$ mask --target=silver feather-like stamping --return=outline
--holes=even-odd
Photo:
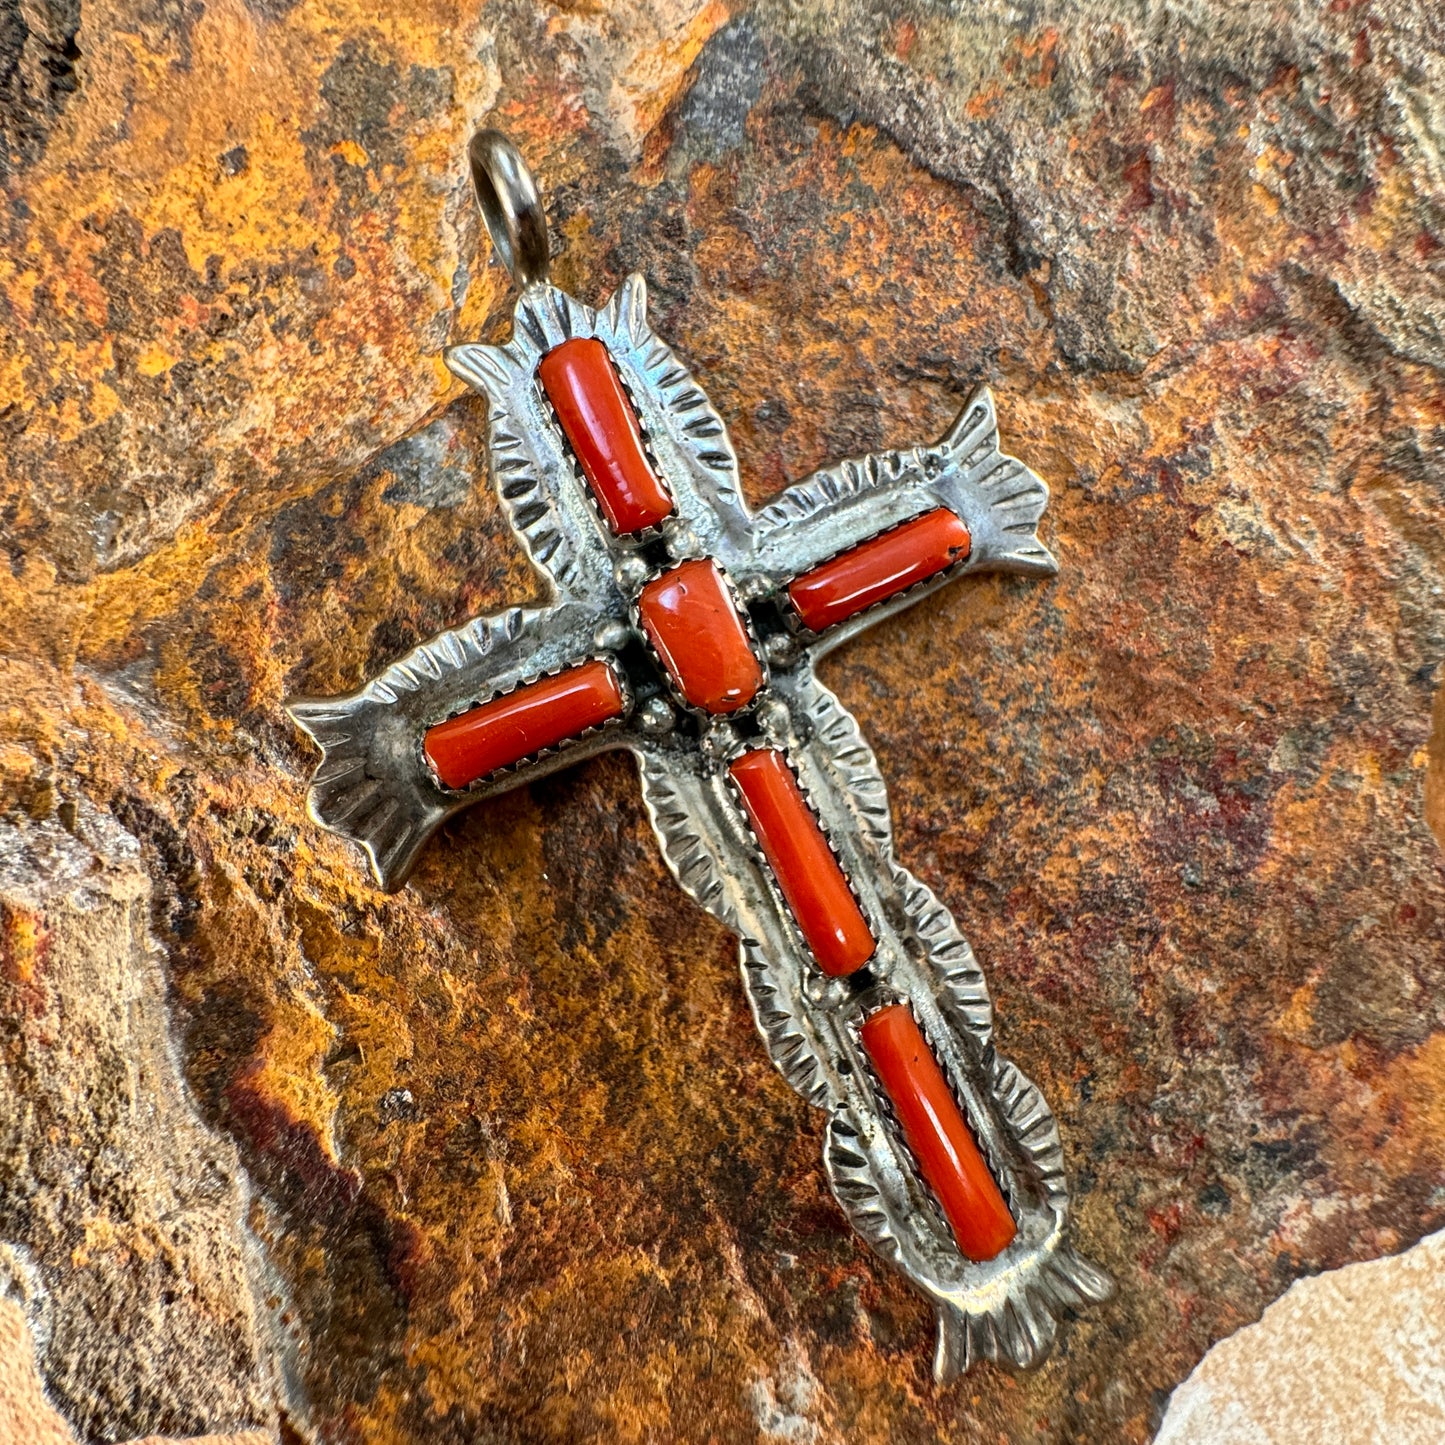
[[[974,395],[938,444],[843,461],[793,486],[754,516],[744,504],[728,432],[685,366],[648,325],[644,281],[635,275],[597,312],[548,284],[530,284],[517,302],[513,340],[503,346],[460,345],[447,353],[450,368],[487,398],[492,475],[511,526],[552,589],[546,606],[478,619],[426,643],[347,697],[293,700],[290,713],[324,750],[309,796],[313,819],[363,847],[382,888],[400,887],[426,838],[454,811],[606,748],[625,747],[637,756],[646,806],[670,869],[689,895],[739,935],[743,983],[770,1056],[788,1083],[827,1116],[824,1163],[833,1192],[859,1234],[931,1299],[939,1317],[936,1376],[946,1381],[982,1358],[1030,1367],[1049,1349],[1059,1312],[1107,1297],[1109,1279],[1072,1250],[1058,1129],[1038,1089],[995,1049],[989,993],[971,949],[936,896],[895,861],[885,783],[855,721],[814,675],[821,654],[960,575],[992,570],[1046,577],[1056,566],[1035,532],[1048,492],[1034,472],[999,449],[994,403],[986,389]],[[624,671],[639,590],[655,569],[659,542],[673,561],[711,556],[767,625],[768,683],[745,730],[733,719],[686,716],[675,694],[640,683],[619,721],[458,791],[444,788],[427,765],[420,742],[428,726],[585,657],[604,656]],[[961,1254],[872,1074],[857,1028],[879,1002],[906,1002],[928,1041],[1016,1219],[1017,1237],[995,1260],[975,1264]],[[878,940],[863,986],[820,973],[751,833],[726,768],[739,751],[767,744],[784,752]],[[597,337],[607,349],[638,415],[648,455],[676,502],[675,517],[648,539],[613,536],[602,522],[537,378],[537,363],[552,348],[573,337]],[[817,636],[784,615],[787,583],[838,554],[938,506],[952,509],[968,526],[972,547],[957,565]]]

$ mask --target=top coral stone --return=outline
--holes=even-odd
[[[673,501],[645,454],[638,419],[603,343],[593,338],[572,338],[552,350],[541,360],[538,371],[543,387],[597,503],[614,535],[629,535],[660,523],[673,512]]]

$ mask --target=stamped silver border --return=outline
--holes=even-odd
[[[854,719],[814,675],[822,654],[961,575],[992,570],[1047,577],[1057,566],[1035,533],[1048,491],[1034,472],[999,449],[993,398],[978,391],[938,444],[843,461],[790,488],[754,516],[743,502],[728,432],[689,372],[647,323],[644,281],[634,274],[595,312],[549,284],[530,284],[516,303],[514,338],[504,346],[461,345],[448,351],[448,366],[488,399],[491,466],[503,508],[520,542],[552,587],[548,605],[483,617],[419,646],[363,688],[342,698],[292,700],[288,711],[324,751],[308,796],[313,819],[363,848],[383,889],[401,887],[428,835],[454,811],[602,750],[625,746],[637,756],[645,803],[669,867],[687,893],[739,935],[742,976],[759,1031],[786,1081],[827,1116],[824,1163],[835,1196],[858,1232],[933,1301],[940,1322],[934,1373],[946,1381],[984,1358],[1030,1367],[1048,1351],[1060,1312],[1108,1297],[1111,1282],[1068,1243],[1068,1200],[1058,1128],[1038,1089],[996,1050],[988,989],[969,945],[935,894],[895,861],[885,783]],[[416,737],[429,720],[595,654],[598,636],[637,637],[632,607],[641,576],[635,538],[615,538],[590,503],[534,373],[542,354],[572,336],[596,336],[609,350],[676,510],[659,539],[674,561],[711,556],[745,605],[778,598],[788,582],[844,551],[938,506],[956,511],[970,532],[971,552],[957,564],[823,633],[792,636],[788,648],[758,646],[767,676],[743,734],[730,715],[686,728],[667,710],[635,705],[623,720],[457,794],[441,788],[422,761]],[[858,1021],[881,1000],[905,1001],[921,1024],[1019,1225],[1016,1240],[994,1260],[975,1264],[961,1254],[882,1105],[856,1036]],[[864,986],[824,976],[814,963],[760,854],[725,769],[731,755],[757,745],[782,749],[879,941]]]

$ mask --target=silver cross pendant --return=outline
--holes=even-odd
[[[744,502],[727,429],[687,369],[648,325],[644,280],[635,274],[597,311],[549,284],[546,223],[532,176],[506,137],[481,131],[468,147],[473,180],[492,241],[520,288],[510,343],[452,347],[447,365],[487,399],[491,466],[503,507],[524,549],[552,584],[549,605],[484,616],[419,646],[354,694],[291,700],[288,711],[324,751],[309,792],[310,816],[363,848],[382,889],[401,887],[427,837],[452,813],[608,748],[635,754],[645,803],[668,865],[685,891],[740,937],[743,983],[769,1054],[789,1084],[827,1116],[823,1163],[838,1204],[864,1239],[933,1301],[939,1324],[934,1370],[942,1382],[986,1358],[1029,1367],[1049,1350],[1059,1311],[1108,1297],[1110,1280],[1070,1248],[1064,1163],[1055,1120],[1037,1087],[994,1048],[990,994],[970,946],[939,899],[894,860],[886,786],[856,722],[814,673],[822,654],[956,578],[989,570],[1048,577],[1057,566],[1035,533],[1048,491],[1033,471],[999,450],[993,398],[979,391],[938,444],[845,460],[796,484],[755,515]]]

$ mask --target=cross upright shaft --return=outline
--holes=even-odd
[[[447,363],[488,398],[491,462],[502,502],[523,545],[554,586],[549,606],[479,619],[420,647],[352,696],[292,702],[291,713],[326,751],[310,792],[313,817],[363,845],[383,888],[400,886],[428,834],[453,811],[604,748],[626,747],[638,757],[645,802],[672,872],[695,899],[740,934],[745,985],[772,1057],[791,1084],[830,1115],[824,1158],[836,1196],[861,1233],[933,1298],[941,1322],[936,1372],[948,1377],[981,1355],[1032,1364],[1053,1337],[1055,1309],[1106,1294],[1107,1280],[1068,1248],[1061,1148],[1039,1092],[993,1049],[988,991],[968,945],[931,892],[894,862],[884,782],[854,720],[814,675],[819,655],[964,572],[1004,570],[1047,576],[1055,564],[1034,533],[1048,493],[1034,473],[999,451],[992,397],[978,393],[939,444],[842,462],[791,488],[755,516],[743,503],[725,427],[689,374],[647,323],[644,283],[634,275],[599,312],[542,283],[522,292],[509,345],[454,347]]]

